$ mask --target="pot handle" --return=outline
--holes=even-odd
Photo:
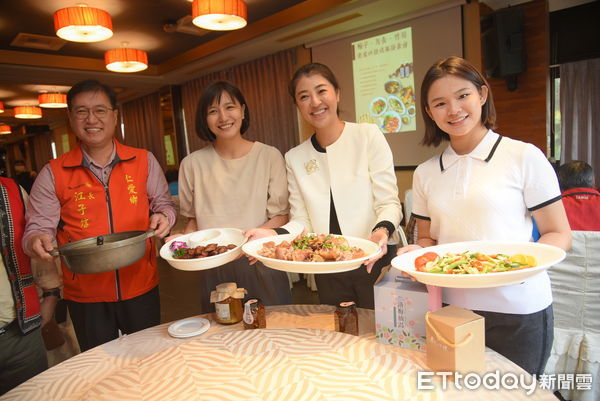
[[[148,229],[145,233],[145,239],[147,239],[153,237],[155,235],[155,231],[152,229]]]
[[[60,256],[60,252],[58,248],[55,248],[47,252],[50,254],[50,255],[56,257],[56,256]]]

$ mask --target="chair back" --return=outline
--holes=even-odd
[[[555,327],[570,329],[577,329],[589,332],[600,333],[600,278],[600,232],[590,231],[572,231],[572,246],[564,260],[548,270],[551,279],[553,296],[553,305],[555,320]]]
[[[572,231],[572,247],[563,261],[548,270],[551,280],[553,296],[554,324],[554,339],[551,354],[544,373],[557,375],[566,374],[587,374],[592,381],[591,389],[567,388],[558,389],[564,398],[573,401],[596,401],[600,399],[600,386],[595,385],[600,381],[600,305],[598,301],[600,294],[600,232],[584,231]]]

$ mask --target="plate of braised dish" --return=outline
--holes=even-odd
[[[248,240],[243,234],[241,230],[233,228],[221,228],[217,229],[210,229],[198,231],[177,237],[163,245],[160,251],[160,256],[164,259],[172,266],[178,269],[191,271],[196,270],[202,270],[214,268],[230,262],[239,257],[242,253],[242,245]]]
[[[297,236],[290,234],[286,234],[263,238],[246,243],[242,248],[245,253],[257,259],[267,266],[271,268],[288,272],[301,273],[335,273],[347,271],[358,268],[367,260],[379,254],[381,250],[377,244],[369,240],[355,237],[329,234],[308,234]]]

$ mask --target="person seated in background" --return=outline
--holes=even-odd
[[[584,231],[600,231],[600,192],[595,189],[595,183],[594,172],[591,166],[587,162],[575,160],[565,163],[559,167],[557,173],[562,196],[563,203],[566,211],[571,230]]]
[[[165,176],[169,187],[169,191],[171,196],[177,196],[178,194],[178,170],[176,169],[170,169],[166,171]]]
[[[29,194],[36,177],[36,171],[28,171],[25,162],[22,160],[16,160],[14,163],[15,179],[18,184]]]

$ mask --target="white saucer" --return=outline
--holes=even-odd
[[[181,338],[193,337],[194,336],[199,335],[207,331],[210,327],[210,323],[207,319],[201,318],[187,318],[178,321],[172,324],[168,328],[168,332],[172,337]]]

